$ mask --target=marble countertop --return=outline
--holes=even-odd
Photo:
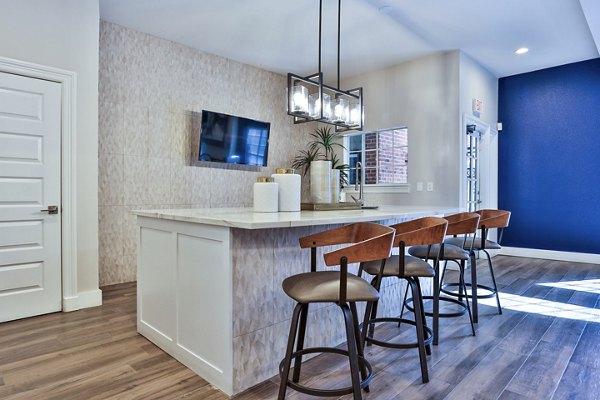
[[[250,208],[221,208],[187,209],[141,210],[132,211],[137,216],[186,222],[247,229],[282,228],[375,221],[398,218],[415,218],[431,215],[444,215],[459,212],[459,207],[441,206],[381,206],[377,209],[328,211],[312,211],[265,213],[256,213]]]

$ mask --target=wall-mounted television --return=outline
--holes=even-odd
[[[270,123],[226,114],[203,110],[201,118],[198,161],[225,163],[258,166],[267,166],[269,136],[270,132]]]

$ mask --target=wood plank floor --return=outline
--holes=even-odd
[[[430,383],[421,384],[417,350],[394,350],[370,347],[367,356],[377,372],[366,399],[600,399],[600,265],[499,256],[493,259],[504,308],[503,315],[497,315],[493,298],[480,305],[480,318],[476,337],[472,337],[466,318],[442,319],[439,342],[429,359]],[[59,313],[0,324],[0,399],[50,400],[55,399],[227,399],[223,394],[136,333],[135,283],[103,288],[104,306],[68,313]],[[320,356],[304,364],[302,380],[321,387],[332,387],[348,384],[346,362],[332,356]],[[275,399],[278,387],[278,378],[274,378],[240,395],[236,399]],[[377,334],[399,340],[411,337],[413,327],[380,326]],[[482,283],[487,279],[485,260],[478,263]],[[315,398],[302,395],[289,389],[288,399]]]

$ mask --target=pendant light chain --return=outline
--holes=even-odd
[[[338,0],[338,24],[337,51],[337,87],[339,90],[340,86],[340,39],[341,37],[340,32],[341,32],[340,28],[341,24],[341,0]]]
[[[318,49],[318,71],[320,75],[322,72],[322,66],[321,62],[322,52],[322,47],[321,43],[322,39],[322,14],[323,0],[320,0],[319,17],[319,32],[318,36],[319,40]]]

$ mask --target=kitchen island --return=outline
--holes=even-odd
[[[250,208],[154,210],[135,211],[138,226],[137,317],[138,332],[228,395],[234,395],[277,374],[278,365],[284,354],[293,304],[280,287],[285,277],[310,270],[310,249],[299,249],[298,238],[344,224],[369,221],[391,224],[428,215],[443,215],[457,212],[458,208],[446,207],[385,206],[375,210],[312,211],[270,213],[254,213]],[[325,304],[311,306],[306,345],[334,346],[344,341],[342,318],[337,307]],[[398,313],[402,287],[395,279],[382,287],[382,300],[379,307],[381,313]],[[318,256],[319,268],[324,268],[321,249]],[[424,292],[430,291],[429,285],[424,285]]]

